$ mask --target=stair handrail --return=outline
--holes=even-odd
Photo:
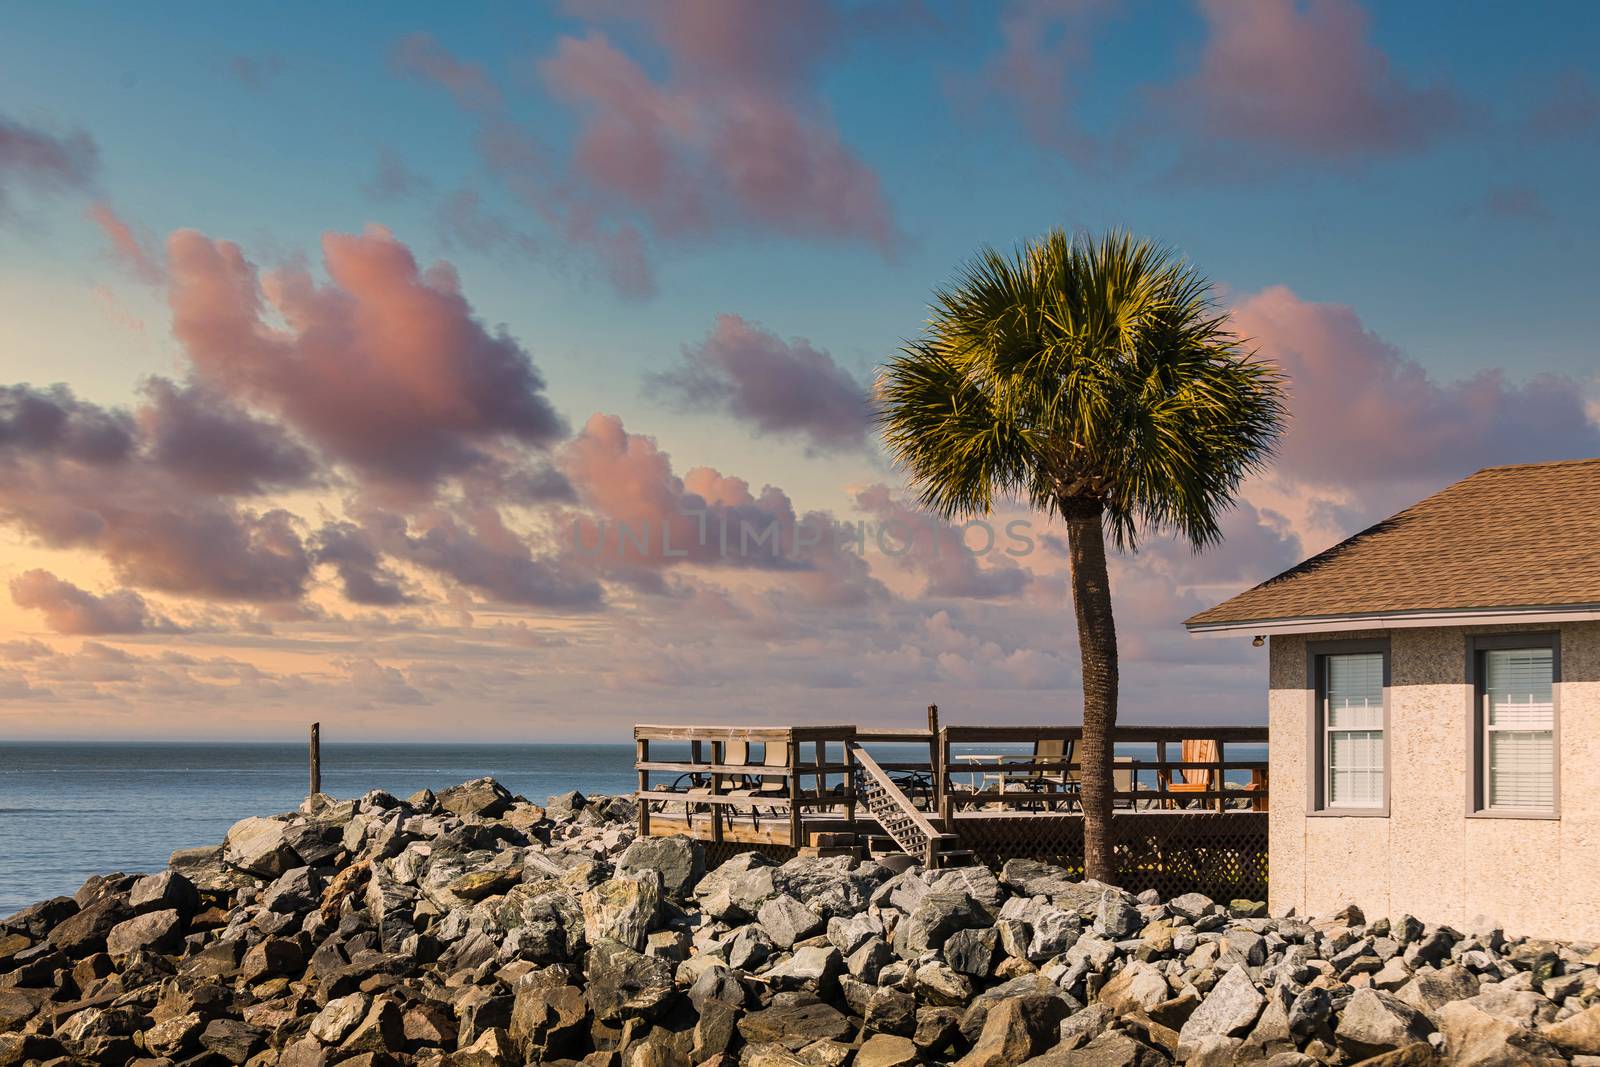
[[[925,866],[930,868],[935,865],[934,856],[951,836],[935,828],[870,754],[860,746],[853,746],[853,755],[881,792],[924,838],[920,843],[902,840],[892,825],[879,819],[884,829],[902,850],[911,854],[920,844]]]

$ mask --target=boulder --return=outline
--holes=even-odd
[[[275,879],[291,868],[302,865],[302,860],[285,840],[286,823],[282,820],[252,816],[240,820],[231,826],[224,839],[223,858],[229,865],[262,877]]]
[[[878,1033],[866,1038],[854,1057],[854,1067],[909,1067],[920,1062],[920,1055],[914,1042],[905,1036]]]
[[[948,889],[938,890],[930,889],[907,918],[896,927],[894,942],[895,950],[903,957],[911,958],[928,951],[941,949],[948,937],[958,930],[991,925],[993,920],[977,900],[963,890]]]
[[[945,940],[942,953],[951,967],[958,972],[976,979],[985,979],[992,973],[999,950],[999,933],[995,928],[970,928],[956,931]]]
[[[1060,1025],[1067,1015],[1066,1005],[1057,997],[1033,996],[1005,1000],[989,1011],[984,1026],[970,1052],[957,1062],[957,1067],[1010,1067],[1038,1055],[1058,1042]]]
[[[445,790],[436,796],[435,801],[439,807],[463,817],[474,816],[487,819],[496,818],[509,809],[512,803],[512,794],[492,777],[482,777]]]
[[[189,879],[177,871],[169,869],[158,874],[144,877],[135,882],[130,891],[128,902],[130,908],[136,913],[171,909],[186,917],[192,915],[200,909],[200,898],[197,889]]]
[[[592,944],[608,939],[640,952],[645,946],[647,936],[655,921],[660,904],[659,881],[649,874],[642,877],[614,878],[584,893],[581,899],[586,939]]]
[[[576,1047],[585,1032],[588,1019],[588,1005],[581,990],[571,985],[543,985],[524,981],[518,985],[510,1022],[510,1034],[527,1062],[540,1062],[563,1055]]]
[[[110,897],[95,902],[64,919],[49,931],[48,941],[51,946],[70,957],[79,958],[104,949],[106,937],[114,927],[129,917],[128,909],[118,898]]]
[[[338,1045],[366,1016],[372,999],[364,993],[358,992],[332,999],[311,1019],[309,1034],[325,1045]]]
[[[671,963],[667,961],[647,956],[629,947],[610,940],[602,940],[593,944],[589,950],[585,973],[588,999],[597,1019],[614,1025],[633,1018],[651,1020],[662,1014],[669,1006],[675,994]]]
[[[648,871],[655,871],[660,877],[664,893],[675,900],[688,897],[705,873],[704,849],[700,843],[683,836],[637,838],[624,850],[617,862],[617,874],[627,878]]]
[[[322,880],[309,866],[299,866],[285,871],[265,889],[259,899],[263,906],[273,912],[296,913],[307,911],[321,900]]]
[[[1343,1009],[1335,1032],[1340,1045],[1356,1058],[1371,1057],[1425,1040],[1434,1029],[1430,1021],[1420,1012],[1391,994],[1368,988],[1357,990]]]
[[[1542,1026],[1540,1033],[1543,1037],[1570,1054],[1600,1055],[1600,1004],[1594,1004],[1575,1014],[1559,1021]]]
[[[766,936],[777,946],[786,949],[822,930],[824,925],[821,916],[787,894],[780,894],[760,905],[757,911],[757,920]]]
[[[831,1006],[807,994],[789,993],[776,995],[770,1007],[746,1015],[738,1022],[738,1032],[750,1044],[777,1044],[794,1052],[822,1039],[840,1041],[847,1040],[854,1034],[854,1027],[846,1016]]]
[[[765,976],[771,987],[777,990],[802,990],[825,998],[831,996],[844,965],[838,950],[829,945],[798,947],[789,959],[767,971]]]
[[[1178,1059],[1187,1059],[1202,1038],[1212,1035],[1242,1036],[1255,1022],[1265,1004],[1265,998],[1256,988],[1245,968],[1235,966],[1224,974],[1184,1024],[1179,1033]]]
[[[1568,1061],[1556,1046],[1540,1035],[1490,1014],[1467,1001],[1448,1003],[1439,1010],[1438,1020],[1452,1067],[1558,1067]]]
[[[120,958],[140,949],[161,953],[174,952],[182,941],[182,920],[178,911],[170,908],[138,915],[111,928],[106,937],[106,951],[111,957]]]
[[[199,1042],[206,1050],[222,1060],[237,1065],[246,1063],[263,1042],[265,1034],[261,1029],[238,1020],[219,1018],[209,1022],[199,1035]]]
[[[1023,1067],[1169,1067],[1172,1061],[1163,1053],[1123,1032],[1113,1031],[1100,1035],[1079,1049],[1069,1049],[1065,1045],[1023,1062]]]
[[[403,1015],[396,1001],[387,995],[374,998],[366,1014],[345,1039],[340,1047],[343,1052],[364,1052],[386,1054],[402,1051],[405,1043]]]

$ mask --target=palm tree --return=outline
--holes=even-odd
[[[1085,876],[1111,882],[1112,734],[1117,720],[1118,654],[1105,551],[1106,532],[1119,550],[1135,551],[1140,535],[1163,532],[1183,537],[1197,550],[1220,539],[1219,521],[1242,479],[1268,460],[1285,415],[1283,380],[1277,369],[1246,350],[1214,303],[1209,282],[1167,248],[1120,233],[1074,238],[1058,229],[1008,255],[987,248],[962,267],[954,282],[936,291],[927,328],[882,370],[877,388],[885,442],[925,506],[947,518],[989,514],[998,498],[1026,498],[1033,508],[1059,514],[1065,524],[1082,669],[1083,721],[1081,751]]]

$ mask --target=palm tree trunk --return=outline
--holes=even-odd
[[[1116,725],[1118,686],[1118,659],[1115,627],[1105,554],[1102,500],[1074,496],[1058,502],[1067,526],[1072,589],[1082,664],[1083,730],[1079,751],[1084,832],[1084,877],[1112,883],[1116,878],[1111,841],[1113,759],[1111,735]]]

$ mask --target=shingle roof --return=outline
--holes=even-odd
[[[1185,621],[1190,628],[1313,617],[1385,615],[1420,612],[1600,605],[1600,459],[1486,468],[1271,579]]]

